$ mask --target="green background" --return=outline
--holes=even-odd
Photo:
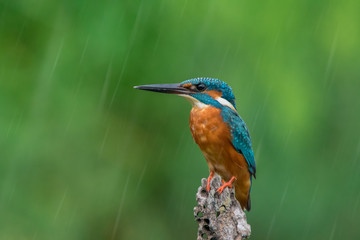
[[[208,176],[208,169],[202,154],[192,139],[188,126],[190,104],[179,97],[134,90],[133,85],[160,83],[176,83],[190,78],[204,76],[218,78],[230,84],[237,98],[238,111],[246,122],[251,134],[256,157],[257,175],[252,191],[252,210],[246,215],[252,227],[252,239],[360,239],[360,207],[360,2],[348,0],[254,1],[127,0],[89,1],[6,0],[0,2],[0,240],[47,239],[196,239],[197,225],[194,219],[195,194],[202,178]]]

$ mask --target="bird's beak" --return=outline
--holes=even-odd
[[[192,92],[188,89],[180,86],[181,85],[177,83],[175,84],[157,84],[147,85],[135,86],[134,88],[142,90],[144,90],[156,92],[174,94],[189,94]]]

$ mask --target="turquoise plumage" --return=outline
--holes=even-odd
[[[256,178],[256,167],[254,155],[250,136],[249,132],[245,123],[239,115],[229,107],[223,107],[221,113],[224,120],[228,125],[231,131],[232,137],[232,143],[235,148],[239,153],[243,154],[247,162],[250,173]]]
[[[189,125],[194,140],[198,145],[203,153],[209,167],[210,174],[207,183],[207,190],[210,191],[210,183],[214,173],[219,174],[226,182],[217,190],[220,194],[225,188],[235,186],[235,197],[239,201],[242,208],[250,211],[251,207],[250,193],[252,184],[252,177],[256,175],[256,168],[253,150],[250,135],[245,123],[237,112],[234,95],[230,86],[223,82],[217,79],[207,78],[195,78],[184,81],[179,84],[158,84],[138,86],[136,88],[144,90],[174,94],[184,97],[190,101],[193,106],[190,115]]]

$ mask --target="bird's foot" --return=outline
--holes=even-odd
[[[223,185],[219,188],[218,188],[217,192],[219,192],[221,194],[223,190],[227,187],[232,188],[232,185],[231,185],[236,179],[237,178],[233,176],[230,180],[231,181],[226,182],[223,180],[222,179]]]
[[[211,171],[209,176],[207,180],[207,190],[209,193],[210,189],[210,182],[212,179],[214,174],[215,173]]]

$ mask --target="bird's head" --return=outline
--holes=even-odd
[[[194,78],[182,82],[178,84],[159,84],[136,86],[135,88],[143,90],[165,93],[176,94],[183,97],[187,98],[193,105],[199,107],[203,107],[208,105],[212,105],[216,107],[221,105],[229,107],[236,110],[235,98],[233,93],[231,87],[224,82],[217,79],[207,78]]]

